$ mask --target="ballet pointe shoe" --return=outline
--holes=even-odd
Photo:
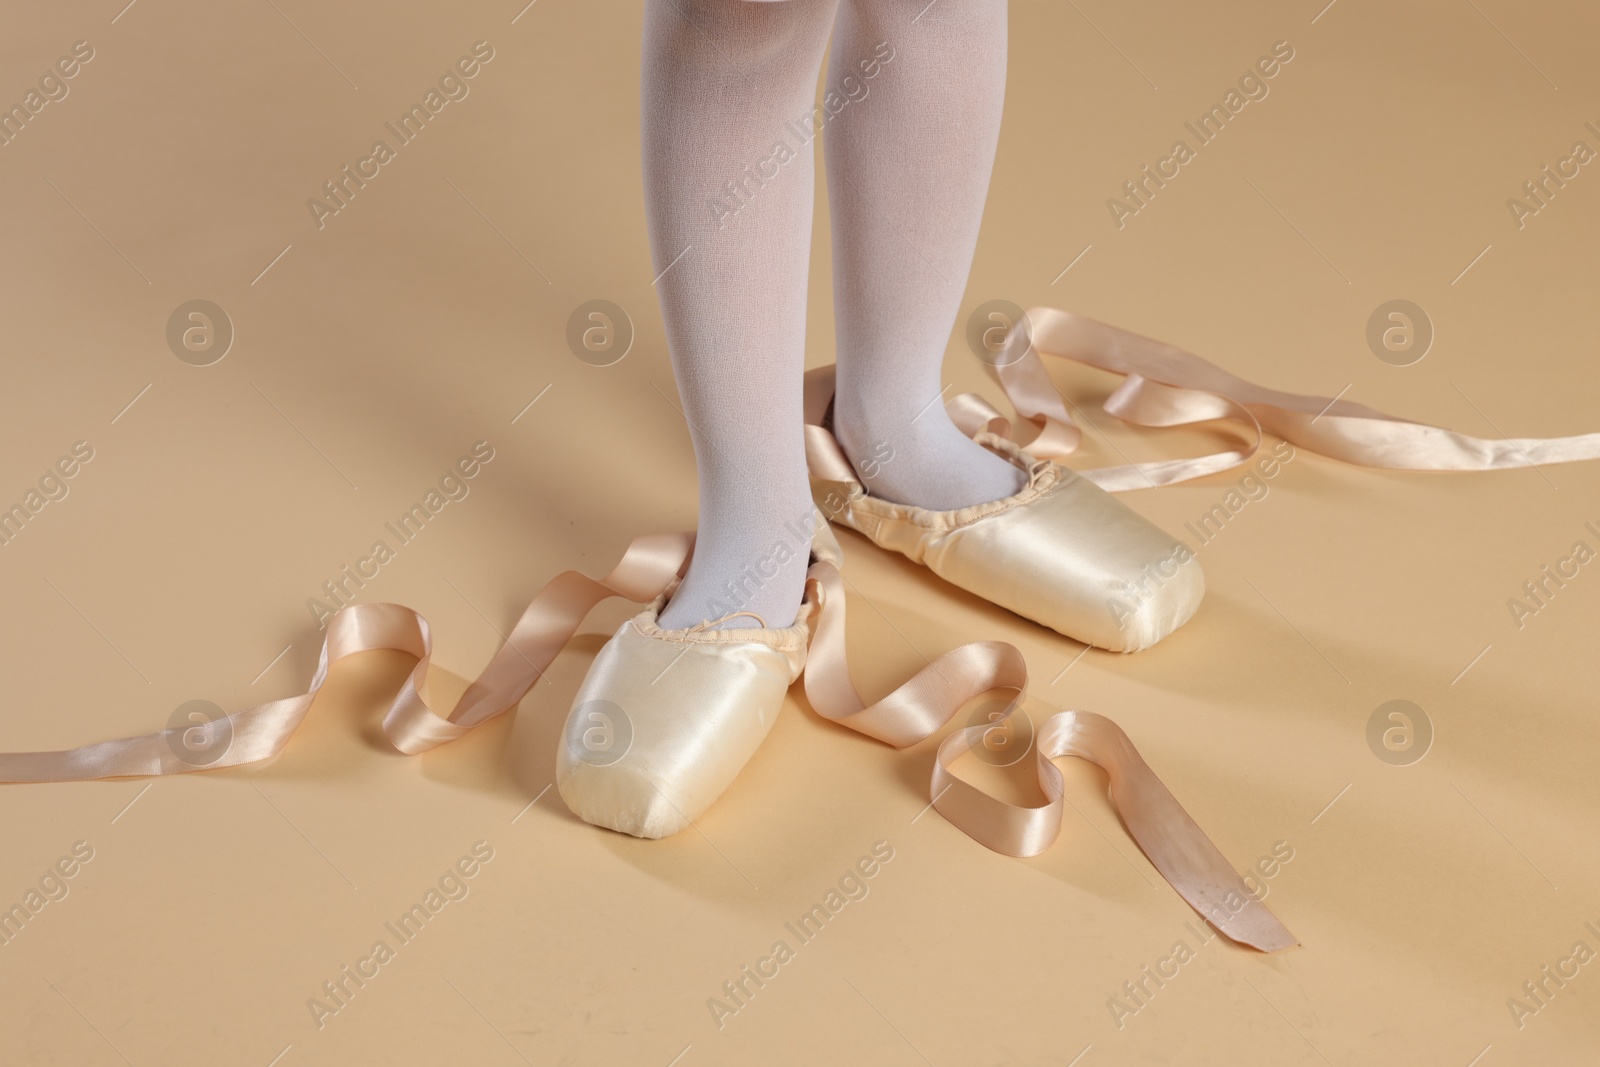
[[[569,808],[586,822],[642,838],[663,838],[688,827],[727,789],[767,736],[781,709],[787,690],[804,669],[812,628],[821,604],[810,581],[796,623],[786,628],[712,629],[708,622],[680,630],[662,630],[657,621],[670,591],[620,627],[600,651],[573,701],[557,756],[557,788]],[[811,557],[837,563],[841,553],[820,514]]]
[[[1036,459],[1005,437],[979,432],[973,439],[1026,472],[1028,482],[1017,494],[992,502],[941,513],[871,497],[856,477],[843,471],[841,451],[825,478],[813,478],[816,501],[830,519],[859,532],[878,546],[902,553],[957,586],[1081,642],[1112,651],[1133,652],[1150,647],[1194,616],[1204,595],[1204,576],[1192,551],[1106,491],[1058,463]]]

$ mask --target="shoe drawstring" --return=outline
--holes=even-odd
[[[756,620],[762,629],[766,629],[767,625],[762,617],[755,613],[747,611],[737,611],[717,618],[703,621],[689,628],[689,632],[696,632],[716,626],[738,617],[748,617]]]

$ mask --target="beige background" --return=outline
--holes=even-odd
[[[938,1064],[1575,1064],[1590,1060],[1600,1030],[1598,961],[1517,1028],[1506,1001],[1600,926],[1595,648],[1600,564],[1591,564],[1519,630],[1505,602],[1600,523],[1600,465],[1460,476],[1372,472],[1301,454],[1201,553],[1211,592],[1197,620],[1163,645],[1132,657],[1090,651],[960,593],[844,534],[861,687],[878,695],[933,653],[979,637],[1016,641],[1034,666],[1036,703],[1111,713],[1227,855],[1243,868],[1285,841],[1295,854],[1268,882],[1268,901],[1306,947],[1271,958],[1214,941],[1119,1029],[1106,1001],[1184,938],[1193,915],[1125,836],[1090,767],[1067,765],[1071,809],[1058,846],[1030,862],[990,854],[923,807],[934,741],[900,753],[819,721],[796,692],[767,746],[698,828],[666,842],[637,842],[578,823],[547,787],[558,722],[592,654],[629,606],[606,605],[515,714],[421,759],[388,751],[376,723],[410,660],[385,652],[342,665],[287,751],[270,766],[168,779],[0,788],[0,903],[18,900],[79,840],[95,855],[0,955],[0,1061],[30,1064]],[[638,6],[621,3],[306,4],[115,1],[11,11],[0,47],[0,100],[16,100],[78,39],[96,56],[0,155],[8,377],[0,420],[0,500],[9,506],[79,439],[96,455],[0,555],[0,659],[8,685],[0,748],[54,748],[159,728],[189,699],[237,707],[304,689],[321,640],[305,603],[481,438],[496,458],[362,593],[416,607],[435,624],[440,666],[470,677],[535,590],[561,569],[603,573],[632,535],[693,525],[693,456],[676,411],[646,250],[637,159]],[[1487,437],[1600,430],[1594,291],[1600,175],[1591,164],[1520,230],[1505,201],[1600,122],[1593,5],[1486,1],[1195,4],[1016,2],[1006,127],[965,313],[988,298],[1063,307],[1185,346],[1265,384],[1351,399]],[[1104,203],[1280,39],[1296,50],[1270,90],[1120,231]],[[496,50],[470,89],[319,232],[304,204],[479,39]],[[319,1030],[306,1003],[480,839],[495,849],[471,887]],[[705,1004],[880,839],[896,858],[721,1031]],[[1363,337],[1372,309],[1395,297],[1420,303],[1438,332],[1427,358],[1405,369],[1380,363]],[[638,338],[615,367],[585,366],[564,344],[567,315],[593,297],[627,308]],[[237,329],[231,352],[208,368],[180,363],[163,338],[168,315],[195,297],[218,302]],[[1368,716],[1391,698],[1418,703],[1437,735],[1421,762],[1393,767],[1368,750]],[[1083,464],[1195,453],[1214,437],[1130,431],[1096,416]],[[1129,496],[1175,532],[1221,499],[1236,477]],[[808,363],[832,359],[825,211],[819,210]],[[998,398],[957,331],[947,377]],[[1089,406],[1112,382],[1061,370],[1070,395]]]

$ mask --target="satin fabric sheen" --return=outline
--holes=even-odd
[[[1205,588],[1201,566],[1187,547],[1094,483],[1051,461],[1034,459],[1007,439],[981,432],[975,438],[1029,474],[1026,486],[1011,498],[949,512],[935,512],[870,497],[825,429],[808,425],[808,460],[820,477],[814,482],[815,496],[828,517],[861,533],[878,546],[901,553],[956,585],[1072,638],[1108,650],[1130,652],[1150,647],[1189,620],[1200,606]]]
[[[568,808],[588,822],[642,838],[661,838],[683,830],[721,796],[757,750],[776,721],[787,692],[804,668],[814,599],[809,598],[794,626],[784,629],[662,630],[657,623],[661,601],[622,625],[597,655],[574,699],[557,756],[557,787]]]
[[[313,686],[304,694],[231,713],[210,728],[231,733],[233,745],[202,767],[186,759],[185,732],[206,727],[182,727],[63,751],[0,754],[0,782],[38,782],[168,774],[241,765],[269,758],[280,752],[310,707],[334,660],[362,651],[395,648],[418,656],[418,662],[383,718],[383,732],[398,750],[414,755],[454,739],[517,703],[564,646],[593,605],[613,594],[639,601],[659,598],[676,582],[692,547],[692,534],[648,535],[632,541],[612,574],[597,580],[572,571],[556,576],[531,602],[508,639],[447,717],[428,706],[420,694],[431,660],[431,635],[425,619],[407,607],[388,604],[352,604],[330,619]],[[1046,802],[1033,808],[1011,805],[957,779],[946,764],[1022,710],[1020,705],[994,724],[968,728],[947,739],[935,756],[931,806],[980,843],[1010,856],[1036,855],[1059,835],[1063,804],[1060,773],[1043,753],[1045,739],[1072,738],[1076,722],[1101,743],[1068,744],[1054,754],[1081,755],[1108,770],[1112,800],[1132,835],[1178,892],[1228,937],[1267,952],[1298,944],[1174,800],[1111,720],[1080,711],[1053,715],[1040,727],[1039,776]],[[807,599],[817,606],[801,615],[812,631],[804,675],[807,696],[817,714],[899,748],[931,736],[973,698],[997,687],[1026,691],[1028,670],[1018,649],[1005,642],[979,642],[948,651],[880,701],[866,705],[849,675],[845,644],[843,579],[835,563],[819,559],[807,573]],[[749,660],[705,657],[696,687],[716,684],[719,669],[737,689]],[[746,744],[758,744],[769,723],[746,728]],[[623,684],[627,692],[652,683],[640,671]],[[778,652],[757,670],[791,663]]]
[[[348,605],[329,619],[316,672],[306,693],[234,711],[210,725],[176,726],[156,732],[54,752],[0,753],[0,783],[67,781],[168,774],[217,769],[257,762],[278,755],[311,706],[334,661],[359,652],[390,648],[418,657],[418,662],[391,702],[381,727],[394,748],[405,754],[418,754],[457,738],[516,704],[537,680],[594,605],[615,594],[637,601],[651,601],[675,578],[691,550],[693,534],[679,533],[636,537],[612,572],[598,581],[573,570],[556,576],[531,602],[500,649],[446,717],[429,706],[420,693],[431,664],[432,638],[427,619],[407,606],[381,603]]]
[[[1135,426],[1168,427],[1228,418],[1247,425],[1253,438],[1247,448],[1192,458],[1081,471],[1081,475],[1112,492],[1171,484],[1240,466],[1254,457],[1263,429],[1308,450],[1350,463],[1379,468],[1425,471],[1476,471],[1499,470],[1600,458],[1600,432],[1553,438],[1484,439],[1390,415],[1348,400],[1280,392],[1246,381],[1192,353],[1064,310],[1036,307],[1013,329],[990,368],[1020,417],[1038,431],[1024,447],[1040,458],[1057,458],[1073,453],[1082,438],[1062,396],[1051,380],[1040,356],[1065,359],[1127,376],[1104,404],[1105,411]],[[1008,436],[1007,420],[980,398],[967,393],[952,401],[952,415],[968,433],[987,428]]]
[[[1263,427],[1306,449],[1367,466],[1422,470],[1489,470],[1600,458],[1600,434],[1544,439],[1485,440],[1397,418],[1348,401],[1276,392],[1244,381],[1191,353],[1063,311],[1036,307],[1010,335],[994,372],[1019,415],[1038,430],[1027,447],[1044,459],[1072,453],[1081,437],[1039,356],[1049,355],[1128,375],[1104,405],[1108,412],[1141,426],[1172,426],[1229,417],[1254,427],[1250,447],[1196,458],[1079,472],[1110,491],[1178,482],[1240,465],[1255,454]],[[400,604],[350,604],[329,620],[317,670],[307,692],[236,711],[208,727],[184,726],[60,751],[0,754],[0,781],[18,783],[169,774],[247,764],[277,756],[309,709],[333,661],[361,651],[396,648],[419,659],[383,718],[383,732],[398,751],[414,755],[454,739],[518,703],[598,601],[616,594],[644,604],[662,594],[677,578],[693,543],[689,533],[635,538],[611,573],[599,580],[571,571],[558,575],[532,600],[503,646],[447,716],[428,706],[420,693],[431,663],[432,637],[425,618]],[[1035,759],[1045,803],[1030,808],[1008,804],[956,777],[948,764],[1003,722],[956,731],[937,750],[930,786],[933,808],[980,843],[1011,856],[1037,855],[1058,836],[1064,802],[1056,755],[1077,755],[1106,768],[1113,802],[1130,834],[1179,893],[1227,937],[1267,952],[1297,943],[1207,839],[1109,718],[1071,710],[1046,718],[1037,731]],[[997,687],[1025,691],[1028,671],[1019,650],[1004,642],[977,642],[947,652],[881,700],[866,705],[849,677],[845,653],[842,578],[833,562],[818,561],[807,578],[820,603],[804,678],[808,698],[819,715],[901,748],[932,735],[970,698]],[[1009,422],[981,399],[967,394],[951,402],[952,413],[967,431],[1009,434]],[[193,760],[195,730],[228,732],[227,750],[199,765]],[[814,371],[807,380],[808,403],[820,376]]]

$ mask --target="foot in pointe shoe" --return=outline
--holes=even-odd
[[[819,507],[832,520],[857,531],[881,547],[902,553],[955,585],[1079,641],[1108,650],[1130,652],[1150,647],[1194,616],[1204,595],[1204,577],[1194,552],[1109,493],[1062,465],[1034,458],[1010,440],[983,432],[973,439],[1022,470],[1027,484],[1010,497],[949,511],[940,512],[871,496],[858,479],[813,481]]]
[[[773,727],[788,689],[802,672],[819,604],[809,587],[794,624],[786,628],[714,628],[717,620],[683,629],[663,630],[657,622],[667,595],[621,626],[598,654],[573,702],[557,757],[557,788],[570,809],[587,822],[642,838],[661,838],[679,832],[704,813],[734,780]],[[812,557],[839,562],[837,543],[820,516]]]

